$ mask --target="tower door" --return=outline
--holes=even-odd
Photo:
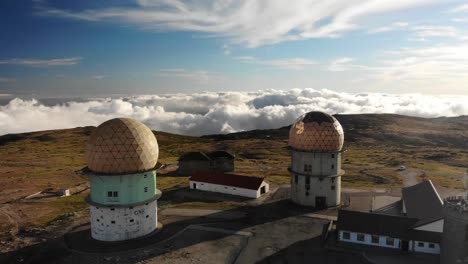
[[[326,206],[327,208],[326,197],[321,196],[317,196],[315,199],[315,207],[318,208],[326,208]]]

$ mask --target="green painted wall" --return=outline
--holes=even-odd
[[[151,171],[143,173],[110,176],[105,176],[91,175],[91,199],[93,202],[105,205],[110,205],[114,204],[123,205],[142,202],[154,197],[156,190],[156,171]],[[107,192],[118,192],[117,197],[109,197]],[[145,193],[145,187],[147,191]]]

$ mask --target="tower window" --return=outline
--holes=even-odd
[[[335,158],[335,154],[331,154],[331,158]]]
[[[108,191],[107,194],[107,196],[111,198],[113,197],[115,197],[113,198],[118,197],[118,191]]]
[[[334,164],[331,164],[331,169],[334,169],[335,168]]]
[[[331,188],[331,190],[335,190],[335,186],[332,185]]]
[[[298,181],[298,175],[295,175],[295,182],[297,185]]]
[[[148,192],[148,187],[144,187],[144,192]]]
[[[144,174],[144,178],[147,178],[148,177],[147,174]]]

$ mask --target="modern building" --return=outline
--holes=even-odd
[[[156,187],[156,175],[155,168],[157,163],[159,151],[156,138],[152,131],[145,125],[135,120],[124,118],[117,118],[102,123],[91,135],[86,148],[86,157],[90,176],[91,192],[86,201],[90,205],[91,223],[91,234],[94,239],[104,241],[119,241],[137,238],[147,235],[155,231],[158,225],[157,218],[157,200],[162,194]]]
[[[292,124],[289,134],[289,150],[291,154],[291,165],[288,169],[291,175],[291,198],[293,202],[301,205],[322,208],[340,205],[341,201],[341,176],[345,173],[341,169],[341,159],[344,136],[343,130],[339,122],[332,116],[322,112],[310,112],[301,116]]]
[[[246,197],[251,198],[258,198],[262,195],[269,192],[269,185],[264,178],[232,174],[209,172],[197,172],[189,178],[190,189],[214,192]]]
[[[434,186],[430,180],[402,189],[402,199],[390,206],[370,212],[361,212],[346,210],[340,210],[338,216],[337,225],[338,241],[352,243],[364,244],[374,246],[400,249],[404,251],[421,252],[435,254],[439,254],[441,250],[441,238],[444,226],[443,202]]]
[[[190,152],[186,153],[179,157],[178,162],[178,173],[182,175],[191,175],[197,172],[230,172],[234,171],[234,164],[235,156],[227,151],[215,151],[206,153],[202,152]]]
[[[441,233],[422,230],[417,230],[415,226],[419,219],[399,216],[344,210],[339,210],[337,225],[338,235],[338,241],[352,243],[397,249],[405,251],[412,251],[438,254],[440,251],[440,245]]]

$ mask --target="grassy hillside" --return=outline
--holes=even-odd
[[[400,164],[404,164],[409,168],[422,171],[420,177],[430,178],[438,184],[447,187],[461,187],[461,178],[468,165],[468,117],[426,119],[394,115],[337,115],[345,131],[345,152],[343,158],[343,168],[346,172],[343,182],[344,187],[399,187],[403,182],[396,169]],[[88,181],[88,177],[78,172],[86,165],[84,158],[85,144],[94,127],[81,127],[72,129],[46,131],[0,136],[0,202],[2,206],[13,206],[19,226],[44,225],[65,214],[82,210],[86,215],[86,204],[82,201],[86,193],[65,198],[19,201],[22,197],[46,189],[54,190],[62,188],[69,188]],[[215,135],[200,137],[191,137],[159,132],[155,132],[160,146],[160,163],[176,163],[178,156],[187,151],[207,151],[221,149],[230,151],[236,155],[236,172],[249,175],[266,176],[274,183],[289,183],[289,177],[286,169],[290,161],[287,146],[288,127],[278,129],[250,131],[225,135]],[[178,186],[187,186],[187,178],[174,175],[158,177],[158,188],[165,190]],[[9,229],[8,219],[0,214],[0,222],[7,223],[0,226],[0,233]]]

